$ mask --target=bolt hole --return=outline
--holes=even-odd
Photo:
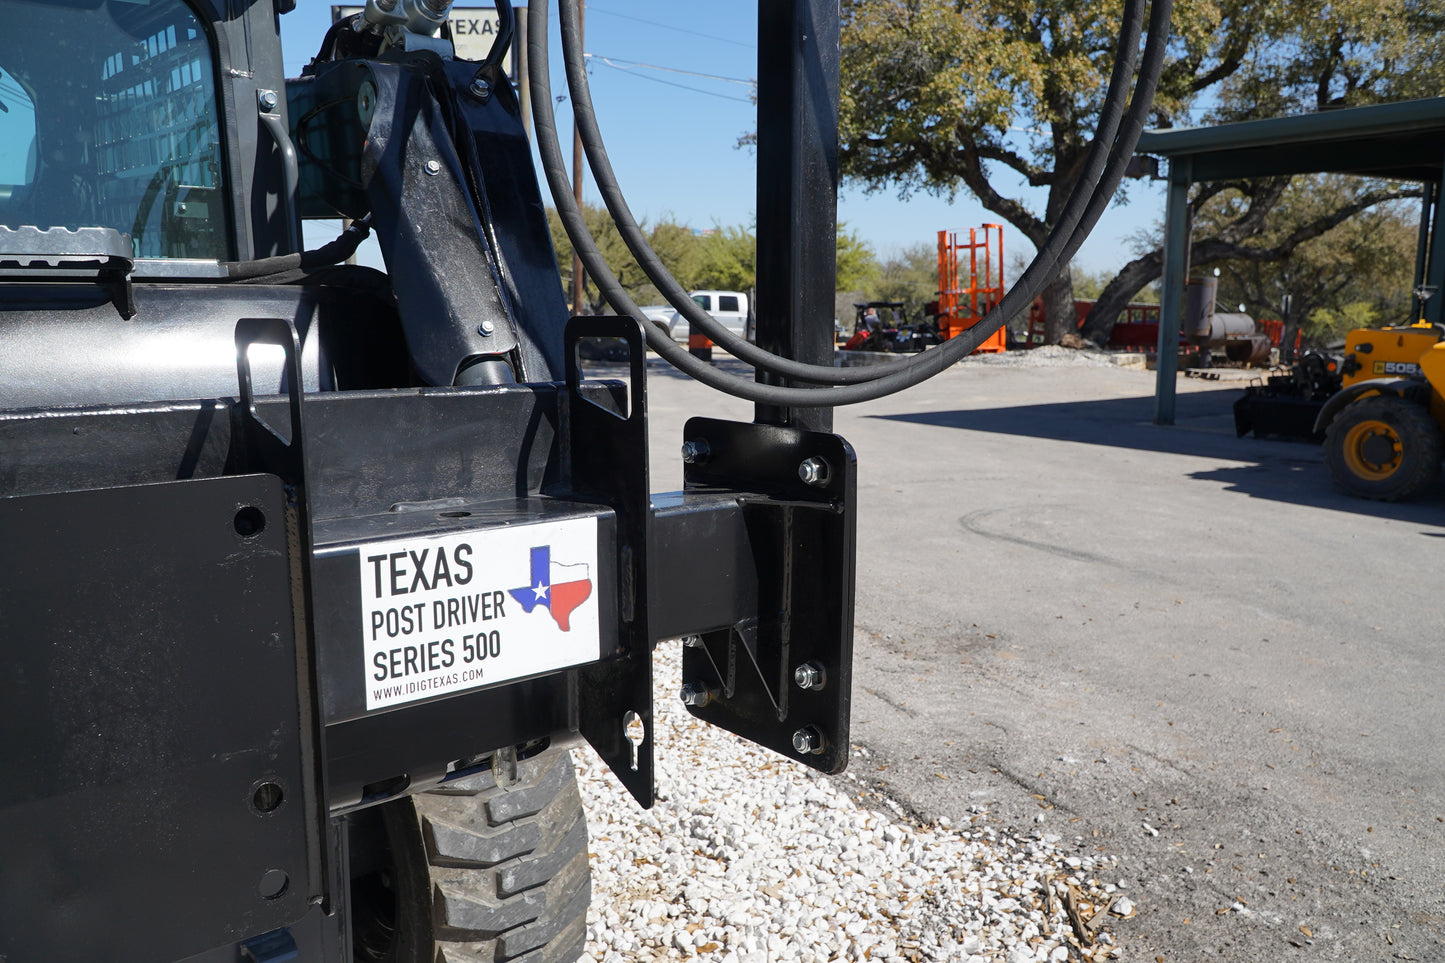
[[[245,506],[236,513],[233,520],[233,527],[236,533],[244,538],[251,538],[257,536],[264,530],[266,523],[265,514],[258,508],[254,506]]]
[[[639,770],[639,751],[646,739],[646,726],[641,717],[635,710],[628,710],[623,716],[623,731],[632,748],[631,757],[631,768],[634,772]]]
[[[624,714],[624,728],[627,739],[635,746],[641,746],[645,740],[646,728],[639,714],[631,709]]]
[[[257,887],[259,895],[265,900],[275,900],[284,895],[289,886],[289,875],[282,870],[278,869],[270,869],[263,875]]]
[[[277,810],[284,800],[284,793],[281,786],[273,782],[263,782],[253,792],[252,805],[259,813],[268,814]]]
[[[471,517],[472,513],[468,511],[448,511],[439,513],[439,517],[446,518],[462,518]]]

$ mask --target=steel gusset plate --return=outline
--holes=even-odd
[[[568,457],[569,495],[579,500],[606,504],[615,510],[617,521],[618,648],[596,664],[578,669],[580,731],[639,803],[649,809],[654,801],[652,677],[652,638],[648,627],[647,556],[651,523],[645,388],[645,347],[641,329],[630,317],[576,317],[567,324],[565,341],[567,391],[562,430],[563,448]],[[580,340],[589,336],[625,340],[630,352],[630,382],[621,410],[604,407],[582,393],[578,351]]]
[[[755,565],[757,585],[736,587],[740,597],[756,593],[757,615],[741,617],[735,624],[700,633],[701,644],[683,649],[683,682],[708,686],[709,702],[688,707],[699,718],[827,773],[842,772],[848,762],[856,534],[856,456],[845,440],[833,434],[786,427],[695,418],[686,424],[684,439],[706,446],[706,457],[684,467],[687,491],[729,490],[750,493],[737,496]],[[807,686],[800,685],[794,675],[801,665]],[[813,483],[804,480],[799,470],[812,475]]]

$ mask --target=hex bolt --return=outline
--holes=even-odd
[[[822,732],[815,726],[810,725],[797,730],[793,735],[792,739],[794,750],[800,754],[818,754],[824,751],[825,742]]]
[[[801,461],[798,470],[798,474],[801,480],[808,485],[815,487],[824,487],[829,483],[831,476],[831,470],[827,461],[821,457],[813,456]]]
[[[698,648],[703,647],[704,643],[702,637],[694,634],[682,637],[681,641],[684,647],[691,648]]]
[[[698,439],[696,440],[688,440],[683,443],[681,451],[682,458],[685,464],[700,464],[706,462],[710,454],[709,444],[704,440]]]
[[[258,103],[263,112],[269,112],[273,110],[278,106],[279,100],[277,93],[273,90],[259,90],[257,93]]]
[[[482,77],[475,77],[468,90],[472,96],[484,103],[490,99],[493,91],[491,83]]]
[[[441,171],[441,164],[435,159],[427,161],[424,167],[425,172],[429,175],[438,175]]]
[[[478,326],[478,333],[483,336],[491,336],[495,330],[495,326],[493,322],[489,320],[483,320]]]
[[[798,665],[795,669],[793,676],[795,683],[804,690],[820,690],[825,687],[826,677],[822,665],[816,661],[812,661]]]
[[[705,683],[695,683],[689,682],[682,685],[680,692],[681,701],[686,705],[694,707],[703,707],[709,704],[712,699],[712,691]]]

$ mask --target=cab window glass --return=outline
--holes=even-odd
[[[691,297],[699,306],[705,310],[711,310],[711,297],[708,295],[696,294]]]
[[[739,302],[737,296],[719,295],[719,305],[718,310],[721,312],[739,312]]]
[[[228,258],[230,254],[224,168],[210,41],[200,21],[182,0],[119,0],[60,4],[38,0],[5,0],[6,28],[0,35],[0,100],[12,111],[0,113],[0,183],[0,222],[10,226],[106,226],[130,235],[137,257]],[[22,158],[9,133],[28,116],[31,141]],[[19,119],[11,98],[26,104]]]
[[[34,105],[27,91],[0,66],[0,204],[6,203],[33,182],[35,174],[36,123]]]

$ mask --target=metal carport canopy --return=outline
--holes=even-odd
[[[1156,389],[1156,424],[1173,424],[1178,335],[1189,244],[1188,190],[1195,182],[1314,173],[1337,173],[1439,184],[1445,164],[1445,99],[1441,97],[1204,127],[1144,132],[1136,152],[1169,159],[1163,283]],[[1431,237],[1426,278],[1428,283],[1445,288],[1445,238]],[[1430,223],[1434,192],[1427,192],[1421,230]],[[1444,298],[1428,303],[1431,319],[1438,321]],[[1432,235],[1442,227],[1434,222]]]

